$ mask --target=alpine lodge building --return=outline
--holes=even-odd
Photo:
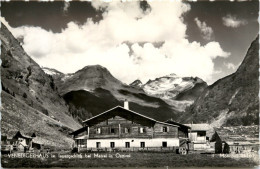
[[[188,131],[191,127],[180,124],[176,122],[172,123],[158,121],[152,118],[143,115],[133,111],[129,109],[128,103],[126,100],[124,103],[124,107],[120,106],[115,107],[91,118],[83,121],[83,127],[71,133],[75,141],[74,147],[80,149],[84,149],[92,151],[112,151],[116,150],[125,151],[152,150],[169,151],[174,151],[182,146],[187,146],[188,135]]]

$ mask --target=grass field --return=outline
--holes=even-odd
[[[30,167],[38,168],[59,167],[83,167],[81,168],[90,167],[163,167],[167,166],[172,167],[253,167],[258,165],[257,162],[247,158],[242,158],[238,159],[218,157],[207,154],[197,154],[181,155],[173,153],[155,153],[129,152],[131,153],[123,152],[118,153],[83,153],[74,155],[72,154],[66,154],[60,155],[56,154],[52,154],[52,157],[49,155],[44,158],[32,158],[29,156],[26,158],[13,158],[6,156],[2,156],[2,167],[7,168]]]

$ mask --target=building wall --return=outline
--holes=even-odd
[[[196,141],[197,139],[197,133],[195,132],[190,133],[188,135],[190,140],[192,141]]]
[[[258,152],[259,148],[259,145],[255,144],[250,144],[248,145],[229,145],[229,150],[228,148],[229,153],[245,153],[250,152],[248,153],[253,152]]]
[[[204,143],[200,143],[202,144],[194,144],[194,150],[201,150],[210,149],[210,144]]]
[[[115,144],[115,148],[125,148],[125,142],[129,142],[130,144],[130,148],[135,147],[140,148],[141,146],[141,142],[145,142],[145,147],[162,147],[163,142],[167,142],[167,147],[175,147],[179,146],[179,139],[177,138],[163,138],[145,139],[141,139],[137,138],[131,139],[124,138],[120,139],[88,139],[87,142],[87,147],[90,148],[97,148],[97,142],[100,142],[100,148],[110,148],[110,142],[114,142]]]
[[[26,139],[20,138],[18,140],[18,149],[20,150],[24,150],[24,146],[25,148],[27,146]]]
[[[206,144],[206,131],[198,131],[200,132],[196,131],[192,131],[192,132],[187,135],[189,135],[189,139],[192,141],[197,142],[202,142],[200,143],[205,142]]]

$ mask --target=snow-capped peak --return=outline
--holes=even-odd
[[[169,75],[167,75],[159,78],[153,79],[155,80],[150,80],[145,84],[143,86],[144,91],[148,94],[159,97],[165,99],[171,99],[178,95],[179,93],[189,89],[193,88],[196,83],[200,83],[200,81],[197,81],[197,78],[189,77],[180,77],[173,73]]]

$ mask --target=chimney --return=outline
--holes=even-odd
[[[128,110],[129,110],[129,104],[127,100],[125,98],[124,104],[124,108]]]

